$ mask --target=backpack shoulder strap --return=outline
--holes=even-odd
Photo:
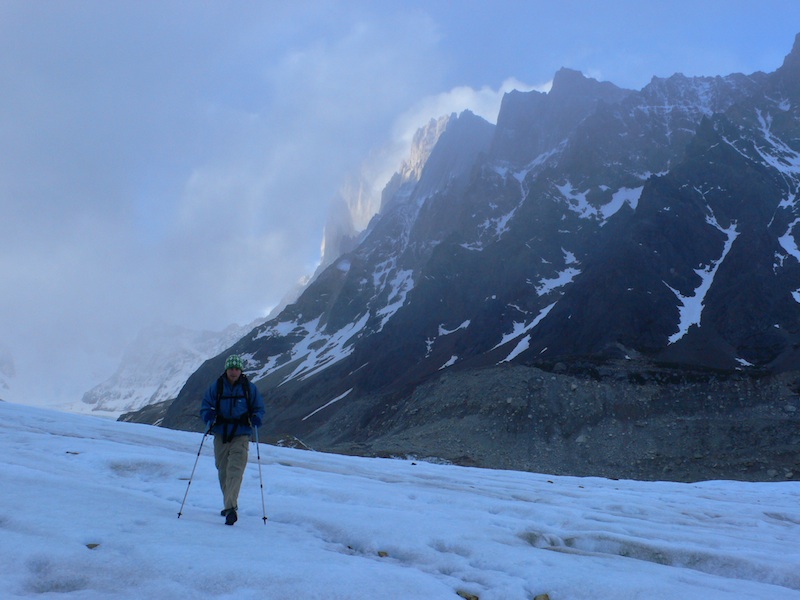
[[[223,379],[224,375],[222,375],[217,379],[216,398],[216,411],[219,416],[220,414],[220,402],[223,394],[224,384]]]
[[[248,414],[252,413],[253,409],[251,402],[251,384],[248,378],[247,378],[243,372],[240,377],[242,389],[245,397],[248,410]]]

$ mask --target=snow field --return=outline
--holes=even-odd
[[[487,600],[528,600],[546,592],[552,600],[627,599],[800,599],[798,535],[800,531],[800,483],[758,484],[720,481],[691,484],[621,481],[474,469],[406,460],[364,459],[260,445],[268,523],[263,524],[261,491],[254,444],[240,499],[240,521],[233,527],[224,526],[210,437],[205,440],[181,519],[176,518],[203,435],[49,411],[0,402],[0,443],[5,459],[0,466],[0,592],[3,598],[43,597],[92,599],[107,598],[414,599],[458,599],[458,591]]]

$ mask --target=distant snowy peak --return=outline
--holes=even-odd
[[[360,175],[349,177],[342,186],[331,202],[323,234],[320,266],[310,280],[314,280],[320,272],[334,262],[340,256],[354,249],[358,242],[358,237],[368,226],[371,219],[393,202],[402,202],[408,199],[410,193],[421,177],[423,169],[432,151],[451,120],[455,119],[455,114],[433,119],[425,126],[417,130],[412,140],[407,158],[401,162],[400,168],[393,176],[383,192],[379,194],[373,190],[375,175],[365,164]]]
[[[403,181],[418,181],[421,175],[422,170],[426,163],[432,151],[451,120],[456,115],[448,115],[434,119],[432,118],[426,126],[421,128],[415,133],[411,147],[410,155],[408,159],[402,163],[399,173]]]
[[[187,379],[204,361],[228,348],[261,321],[245,326],[231,325],[222,332],[196,331],[177,326],[155,325],[143,329],[125,352],[118,370],[106,381],[96,386],[84,394],[82,402],[92,406],[92,410],[113,415],[136,410],[148,405],[175,398]]]
[[[792,50],[786,57],[781,67],[777,70],[776,74],[779,80],[776,87],[782,87],[795,94],[800,93],[800,34],[797,34]]]
[[[430,120],[427,125],[417,130],[412,140],[408,158],[402,161],[400,167],[386,186],[382,193],[380,213],[384,213],[392,204],[407,201],[422,176],[422,172],[434,148],[452,120],[456,118],[454,114]]]
[[[324,269],[337,259],[341,255],[351,250],[356,246],[358,236],[368,225],[371,218],[380,210],[380,195],[372,189],[374,177],[367,171],[357,176],[349,177],[335,196],[329,208],[328,215],[324,229],[321,247],[321,261],[319,269]]]
[[[682,74],[675,74],[668,78],[654,77],[638,96],[642,99],[639,106],[647,106],[649,110],[661,112],[665,114],[676,110],[680,110],[691,115],[710,115],[727,110],[744,96],[754,93],[764,82],[765,75],[761,73],[752,75],[734,74],[726,76],[706,77],[687,77]]]
[[[11,395],[13,382],[16,373],[14,361],[10,351],[4,348],[0,348],[0,399],[5,400],[11,400]]]
[[[497,132],[492,143],[491,154],[497,160],[508,164],[516,168],[529,164],[538,158],[555,152],[570,136],[578,125],[597,111],[600,106],[617,104],[630,95],[632,91],[618,87],[608,82],[599,82],[571,69],[561,69],[556,73],[551,90],[547,93],[535,91],[523,92],[514,90],[506,94],[503,98],[497,120]]]

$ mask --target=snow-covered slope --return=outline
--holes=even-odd
[[[245,326],[232,325],[221,332],[195,331],[177,326],[155,325],[143,329],[126,351],[117,370],[112,377],[85,393],[82,400],[84,408],[108,416],[118,417],[120,413],[137,410],[147,405],[175,398],[188,377],[206,360],[229,347],[259,323],[255,322]]]
[[[208,439],[197,456],[203,435],[0,403],[0,479],[0,593],[3,598],[160,599],[188,598],[390,600],[479,598],[483,600],[530,600],[544,593],[552,600],[591,600],[617,598],[657,600],[799,600],[800,483],[758,484],[719,481],[693,484],[586,479],[466,468],[408,461],[347,457],[261,445],[251,456],[240,499],[240,521],[228,528],[219,516],[221,499]],[[266,492],[262,504],[259,472]],[[191,486],[186,481],[198,461]]]

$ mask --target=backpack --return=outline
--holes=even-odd
[[[249,420],[253,410],[251,403],[251,384],[243,372],[237,382],[241,387],[247,406],[247,413],[238,419],[234,419],[222,416],[220,403],[223,398],[230,399],[241,397],[237,395],[229,396],[224,396],[224,378],[228,377],[224,373],[217,379],[216,398],[216,405],[217,423],[222,424],[223,428],[223,434],[222,439],[223,443],[227,443],[231,441],[236,434],[239,425],[249,425]]]

